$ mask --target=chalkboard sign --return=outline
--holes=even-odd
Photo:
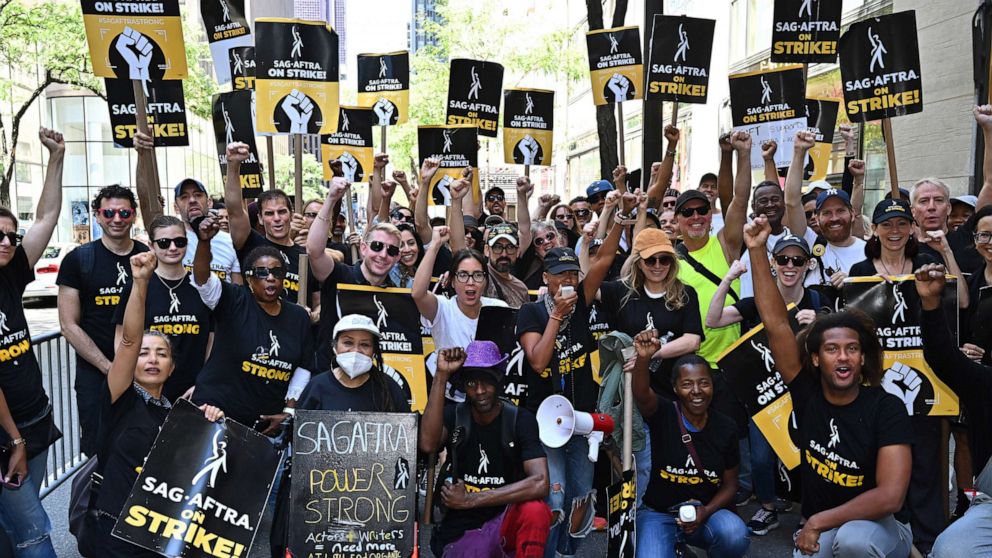
[[[226,556],[242,558],[248,556],[281,457],[267,438],[257,432],[232,420],[209,422],[201,411],[181,398],[167,417],[113,530],[114,536],[164,555],[191,558]]]
[[[407,558],[413,553],[416,500],[417,419],[415,414],[299,410],[295,415],[290,501],[290,527],[288,547],[294,556],[320,556],[330,558]]]

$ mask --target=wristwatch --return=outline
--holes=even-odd
[[[22,437],[12,439],[8,446],[12,449],[16,446],[19,445],[26,445],[26,440]]]

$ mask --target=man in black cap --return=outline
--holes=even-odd
[[[501,217],[505,217],[506,200],[504,190],[497,186],[495,186],[488,189],[485,195],[485,204],[486,210],[489,215],[496,215]]]
[[[508,223],[501,223],[489,229],[485,249],[490,277],[484,296],[501,299],[510,306],[518,308],[529,301],[528,288],[521,280],[515,277],[512,273],[520,253],[519,244],[519,236],[515,226]]]
[[[425,453],[435,452],[447,445],[451,469],[442,474],[441,497],[449,511],[434,531],[430,545],[435,556],[476,556],[513,555],[521,557],[539,557],[543,555],[551,520],[551,512],[544,500],[548,492],[548,467],[534,414],[498,398],[507,359],[492,341],[472,341],[465,350],[459,347],[439,351],[436,375],[423,417],[419,434],[419,449]],[[449,380],[465,392],[466,401],[455,405],[445,405],[445,385]]]

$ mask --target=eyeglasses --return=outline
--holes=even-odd
[[[113,219],[115,215],[119,215],[123,219],[129,219],[134,215],[134,211],[130,209],[103,209],[101,212],[105,219]]]
[[[391,257],[395,257],[399,255],[400,251],[399,247],[395,245],[388,245],[381,241],[373,241],[368,244],[370,250],[375,253],[381,253],[385,249],[387,255]]]
[[[678,213],[682,216],[686,218],[690,218],[696,214],[703,216],[707,215],[710,211],[710,206],[705,206],[691,207],[685,207],[681,209]]]
[[[988,244],[992,239],[992,232],[977,232],[973,234],[974,244]]]
[[[176,248],[185,248],[188,244],[188,239],[184,236],[180,237],[170,238],[159,238],[154,240],[154,242],[158,247],[160,249],[165,250],[169,248],[170,244],[174,244]]]
[[[277,280],[281,280],[285,277],[287,272],[285,268],[281,267],[270,268],[268,267],[256,267],[249,269],[246,273],[248,276],[263,280],[267,278],[271,275]]]
[[[776,263],[780,266],[785,266],[791,261],[794,267],[801,267],[805,265],[808,261],[808,257],[804,256],[794,256],[779,255],[775,256]]]
[[[805,215],[807,220],[809,220],[813,217],[814,213],[813,211],[805,211]]]
[[[475,283],[480,283],[484,281],[486,277],[485,272],[481,271],[470,272],[464,271],[460,271],[455,274],[456,280],[460,283],[468,283],[470,279]]]
[[[535,247],[540,247],[547,243],[552,243],[556,238],[556,234],[551,233],[543,237],[539,237],[534,240]]]
[[[510,244],[495,244],[489,247],[494,254],[508,253],[512,253],[518,251],[518,247],[514,245]]]
[[[2,242],[3,237],[7,239],[10,245],[15,247],[19,245],[23,238],[23,236],[13,231],[0,234],[0,242]]]
[[[406,222],[413,222],[413,215],[408,215],[400,211],[396,211],[391,213],[390,217],[395,220]]]
[[[572,214],[559,214],[555,216],[555,220],[560,221],[570,220],[574,219],[574,215]]]
[[[650,267],[654,267],[658,265],[671,265],[672,261],[671,257],[657,256],[652,256],[642,260],[646,266]]]
[[[486,201],[493,202],[501,202],[505,201],[505,196],[501,194],[492,194],[486,196]]]
[[[304,212],[304,217],[312,219],[316,219],[318,215],[318,212]]]
[[[578,209],[574,211],[574,214],[582,218],[589,216],[591,212],[591,210],[587,209]]]

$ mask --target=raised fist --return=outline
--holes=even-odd
[[[392,123],[393,115],[396,109],[395,105],[390,100],[380,97],[373,107],[373,110],[378,120],[377,124],[380,126],[388,126]]]
[[[626,100],[631,84],[630,80],[625,76],[615,72],[608,82],[607,86],[614,96],[613,102],[620,102]]]
[[[801,130],[796,132],[794,139],[794,151],[804,153],[815,146],[815,134],[807,130]]]
[[[765,160],[769,160],[773,159],[776,153],[777,149],[777,142],[773,140],[768,140],[762,143],[761,148],[762,158]]]
[[[150,41],[138,31],[126,25],[116,44],[117,51],[123,57],[129,68],[129,79],[146,82],[150,80],[149,69],[153,49]]]
[[[534,165],[538,154],[539,146],[538,142],[530,135],[528,134],[518,143],[518,147],[520,150],[523,157],[523,165]]]
[[[308,125],[314,109],[314,103],[307,95],[294,88],[287,97],[283,99],[280,106],[290,119],[290,133],[299,134],[303,134],[307,133]]]
[[[897,361],[883,375],[881,386],[885,391],[899,398],[905,406],[908,413],[911,417],[914,413],[914,403],[921,390],[923,381],[918,371],[902,363]]]
[[[62,134],[54,130],[42,127],[39,131],[39,138],[42,144],[48,149],[50,153],[54,153],[58,151],[64,151],[65,147],[64,139]]]

